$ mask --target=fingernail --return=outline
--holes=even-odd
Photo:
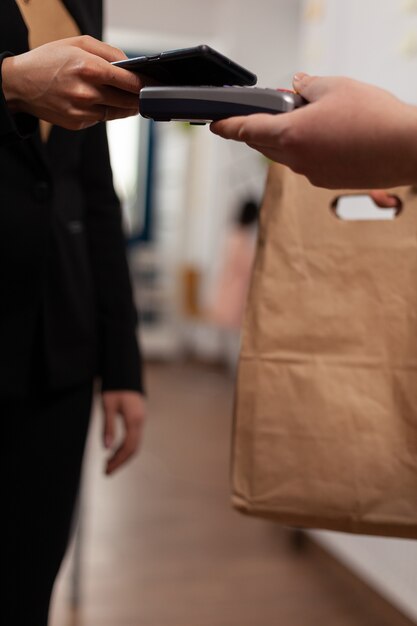
[[[293,81],[298,82],[302,80],[303,78],[307,76],[307,74],[302,72],[298,72],[300,73],[296,73],[293,78]]]
[[[105,438],[105,446],[106,448],[110,448],[112,444],[112,437],[110,435],[106,435]]]

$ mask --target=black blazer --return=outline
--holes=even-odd
[[[133,304],[122,230],[120,206],[113,187],[105,126],[100,124],[82,131],[70,131],[53,126],[47,145],[41,142],[37,120],[29,115],[10,116],[0,82],[0,396],[21,393],[27,389],[34,370],[43,372],[49,387],[59,388],[83,382],[95,375],[101,376],[103,389],[123,389],[142,390],[140,357],[136,339],[136,315]],[[6,54],[19,54],[28,50],[28,33],[15,0],[0,0],[0,64]],[[81,32],[101,38],[102,0],[65,0],[65,4],[78,23]]]

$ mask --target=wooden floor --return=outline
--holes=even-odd
[[[143,452],[131,465],[110,480],[102,476],[103,457],[99,445],[99,422],[96,416],[91,434],[84,492],[81,585],[81,601],[78,610],[70,610],[68,601],[72,562],[68,559],[57,584],[50,626],[403,626],[411,624],[314,547],[297,553],[291,545],[291,534],[270,523],[246,518],[230,510],[228,490],[232,381],[225,372],[197,365],[152,365],[148,371],[149,420]]]

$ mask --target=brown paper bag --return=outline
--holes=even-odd
[[[234,507],[248,514],[269,517],[290,526],[322,528],[358,533],[417,538],[417,194],[411,189],[394,190],[403,202],[403,209],[393,221],[342,221],[331,210],[334,199],[342,193],[312,187],[305,178],[275,164],[269,174],[262,211],[257,253],[244,326],[236,394],[232,474]]]

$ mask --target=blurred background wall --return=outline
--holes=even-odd
[[[182,124],[170,125],[152,125],[151,187],[146,190],[139,184],[139,193],[151,193],[152,236],[132,253],[133,273],[139,276],[146,270],[146,281],[142,280],[143,290],[138,296],[142,308],[149,308],[144,321],[148,332],[143,332],[144,345],[149,355],[169,358],[189,350],[200,358],[229,360],[233,364],[237,358],[238,331],[230,329],[226,332],[205,322],[216,292],[216,283],[223,264],[229,226],[247,198],[261,199],[267,166],[267,160],[237,144],[225,144],[205,129]],[[181,0],[174,5],[167,0],[153,4],[123,0],[107,3],[107,39],[132,55],[206,43],[215,47],[258,74],[260,86],[290,86],[292,75],[297,68],[298,35],[301,5],[294,0],[262,0],[254,4],[235,0],[215,1],[210,3]],[[138,122],[130,121],[109,124],[110,138],[120,145],[112,167],[126,171],[131,163],[131,151],[120,147],[121,128]],[[128,130],[126,135],[130,144],[137,133]],[[148,124],[142,121],[143,135],[149,134]]]

